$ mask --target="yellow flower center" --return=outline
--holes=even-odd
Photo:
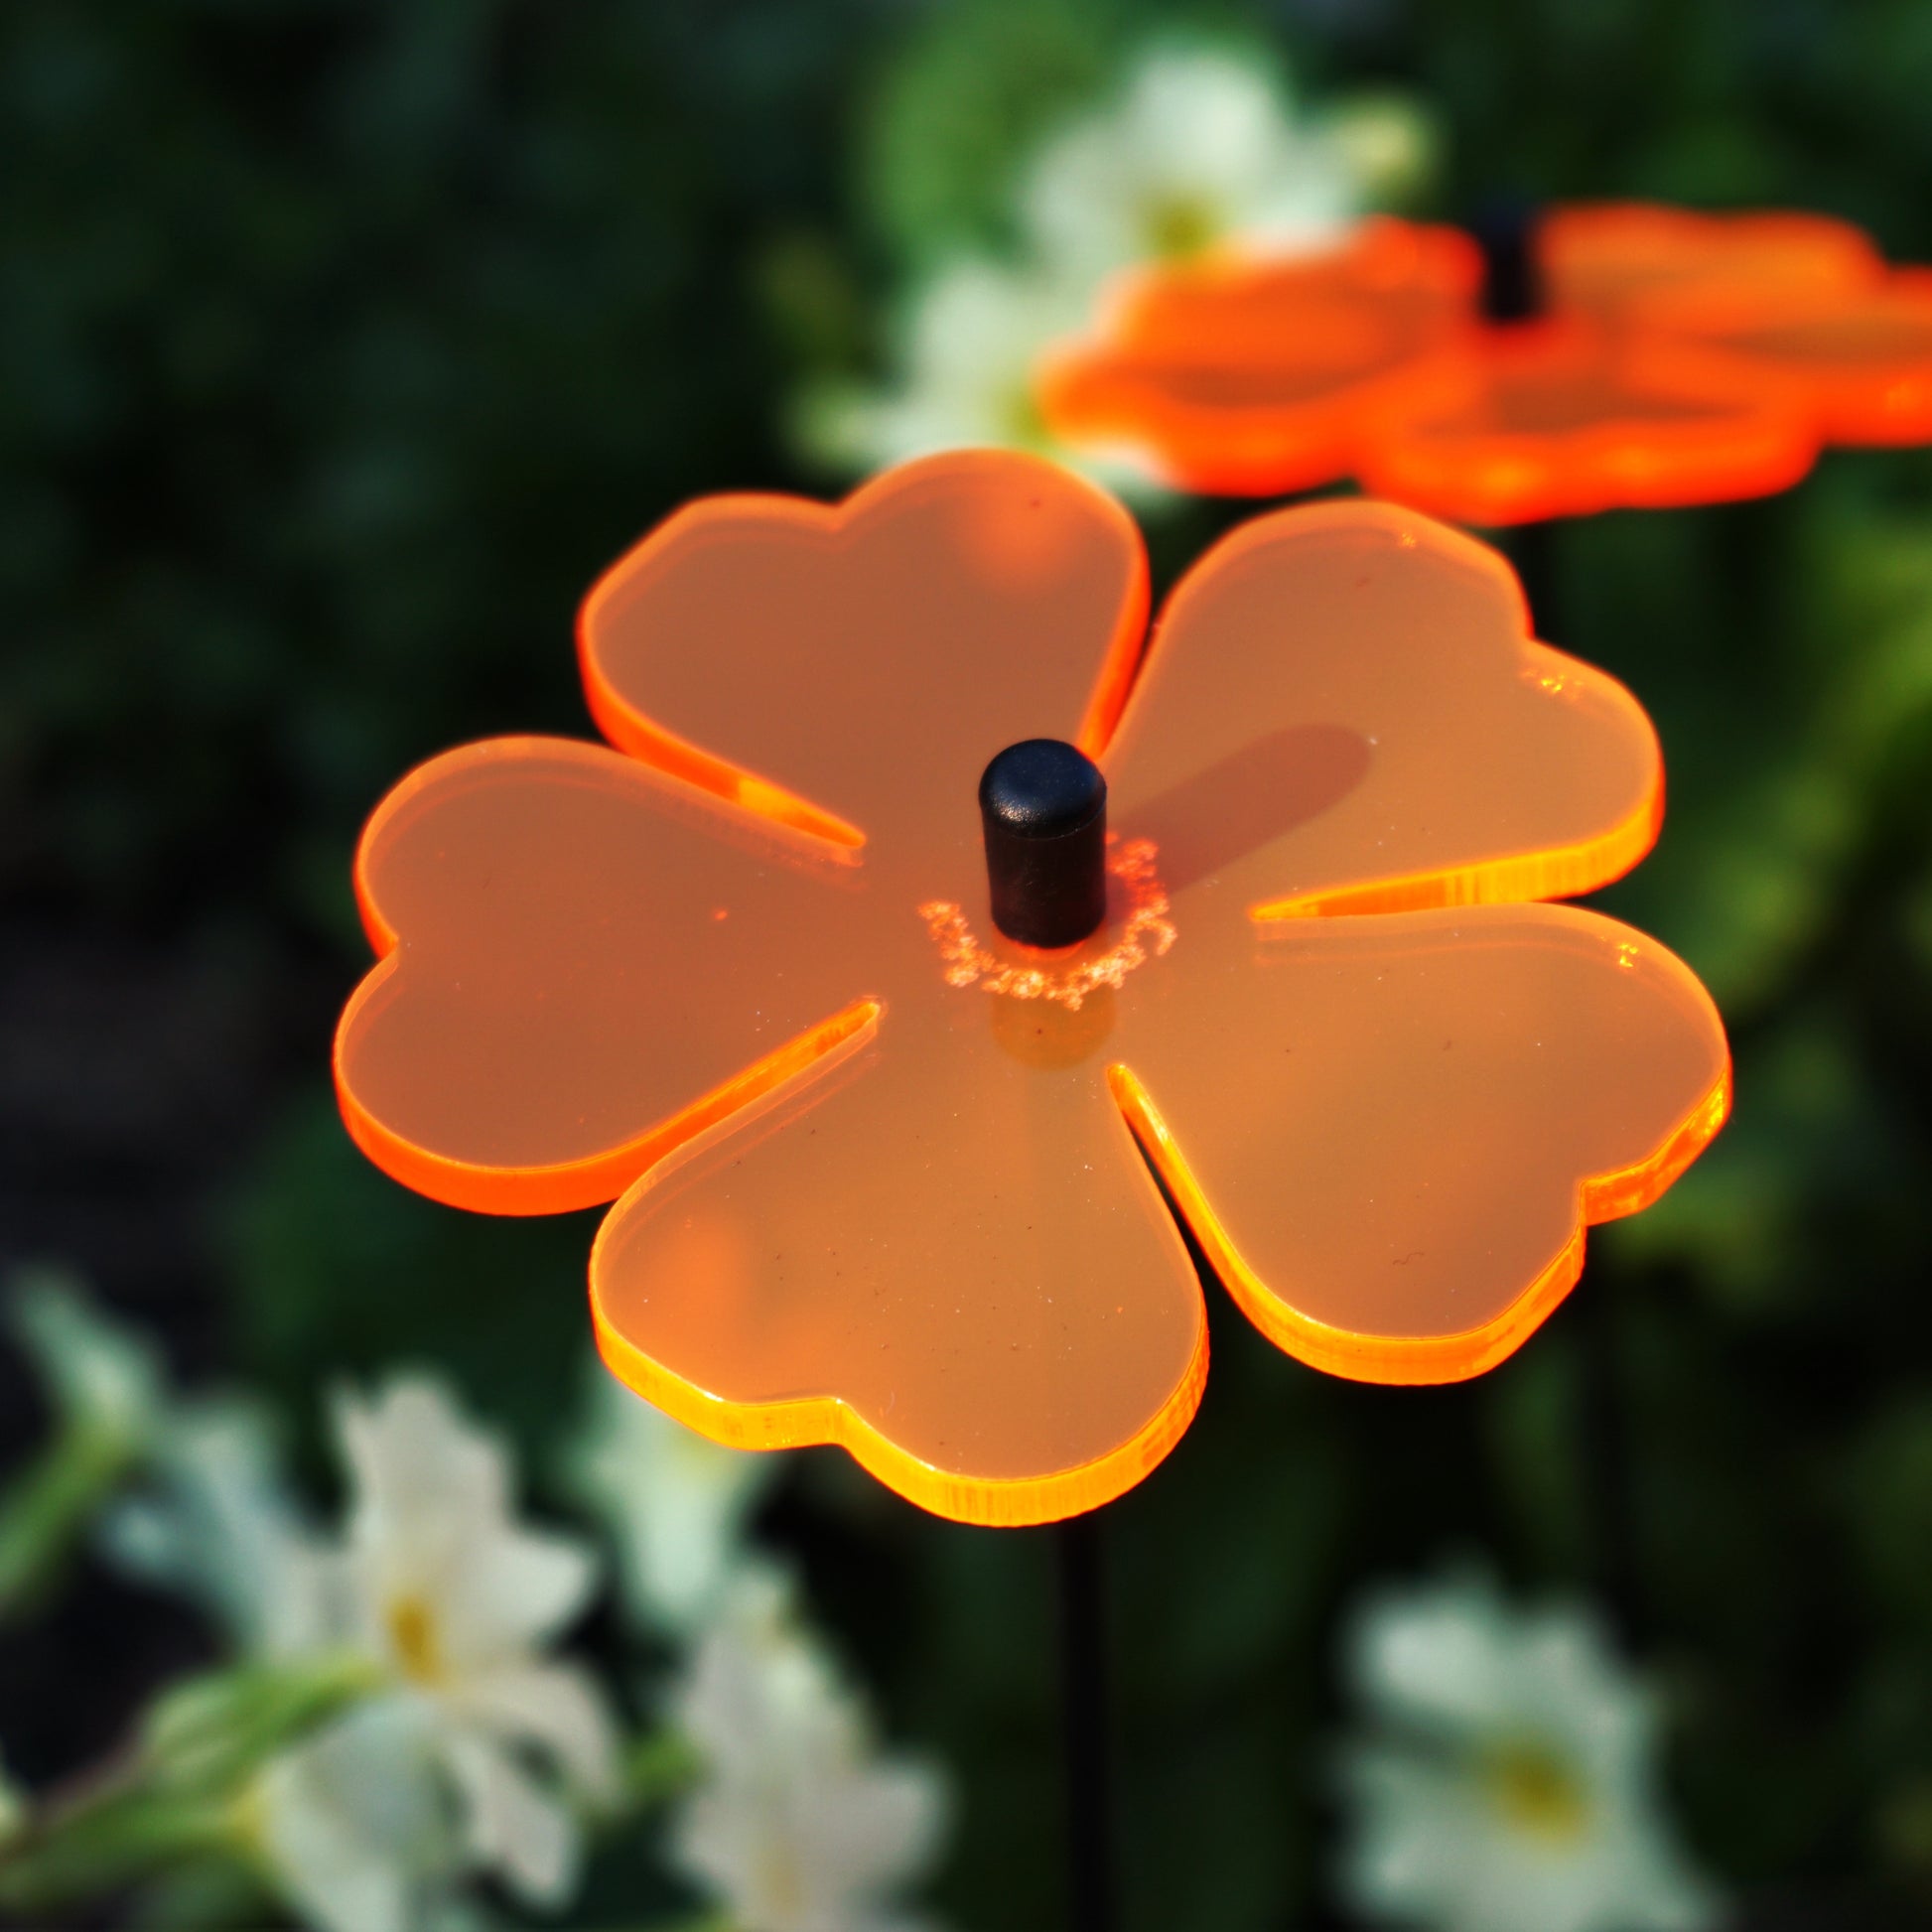
[[[388,1633],[394,1653],[405,1676],[418,1684],[433,1684],[442,1675],[442,1660],[435,1618],[431,1607],[419,1596],[405,1595],[388,1604],[386,1615]]]
[[[1182,260],[1201,253],[1219,239],[1224,226],[1216,206],[1204,196],[1176,193],[1151,199],[1141,216],[1150,252],[1160,259]]]
[[[1484,1756],[1483,1779],[1498,1808],[1512,1826],[1532,1836],[1554,1841],[1572,1841],[1584,1834],[1588,1818],[1587,1796],[1574,1768],[1548,1746],[1533,1740],[1515,1740],[1498,1746]]]

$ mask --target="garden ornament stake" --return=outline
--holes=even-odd
[[[443,1202],[515,1215],[612,1203],[590,1255],[591,1320],[611,1371],[683,1423],[745,1449],[834,1443],[917,1505],[965,1523],[1035,1525],[1090,1512],[1141,1480],[1175,1447],[1201,1399],[1208,1364],[1203,1293],[1175,1212],[1245,1315],[1280,1348],[1330,1374],[1398,1384],[1471,1377],[1520,1347],[1576,1282],[1587,1227],[1655,1200],[1719,1130],[1729,1100],[1722,1022],[1692,972],[1652,939],[1597,913],[1543,901],[1600,887],[1644,856],[1662,817],[1661,754],[1643,710],[1612,678],[1533,639],[1517,580],[1494,552],[1414,510],[1353,500],[1259,516],[1197,562],[1149,633],[1147,568],[1134,522],[1103,492],[1035,458],[965,451],[890,471],[835,508],[770,495],[709,498],[672,515],[609,572],[584,605],[579,645],[590,708],[611,744],[510,737],[449,751],[406,776],[373,813],[356,856],[355,885],[378,962],[347,1003],[335,1045],[340,1103],[356,1142],[393,1176]]]

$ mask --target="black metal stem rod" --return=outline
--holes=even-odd
[[[1114,1881],[1102,1536],[1097,1512],[1058,1522],[1053,1529],[1057,1572],[1069,1932],[1113,1932],[1117,1922]]]

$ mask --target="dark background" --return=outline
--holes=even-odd
[[[438,1362],[546,1468],[581,1366],[588,1219],[476,1221],[405,1194],[355,1156],[336,1120],[326,1065],[335,1010],[365,964],[346,872],[358,822],[393,777],[439,747],[492,731],[587,731],[570,644],[574,606],[601,566],[684,496],[722,486],[819,489],[779,433],[799,381],[876,355],[885,304],[921,255],[997,235],[1010,155],[1157,13],[1125,4],[568,0],[7,0],[0,38],[0,1258],[69,1262],[164,1342],[179,1370],[262,1386],[311,1432],[329,1379],[404,1359]],[[1277,1354],[1216,1304],[1212,1386],[1198,1424],[1160,1472],[1111,1513],[1132,1923],[1149,1927],[1321,1926],[1337,1619],[1359,1587],[1473,1550],[1519,1587],[1592,1588],[1671,1699],[1670,1787],[1688,1839],[1763,1927],[1917,1924],[1932,1867],[1932,454],[1850,453],[1783,499],[1706,511],[1597,518],[1557,531],[1562,641],[1626,678],[1659,721],[1672,776],[1671,818],[1658,854],[1604,900],[1688,957],[1724,1004],[1738,1058],[1735,1123],[1666,1204],[1593,1240],[1583,1292],[1521,1355],[1473,1387],[1390,1392],[1323,1381]],[[1312,87],[1400,83],[1440,117],[1446,152],[1433,208],[1452,215],[1493,191],[1813,207],[1865,222],[1893,258],[1932,258],[1932,8],[1919,0],[1572,0],[1562,5],[1306,0],[1203,14],[1273,38]],[[766,1522],[881,1700],[892,1731],[947,1758],[966,1796],[942,1907],[985,1928],[1051,1923],[1057,1829],[1045,1541],[929,1521],[821,1452],[803,1458]],[[0,1741],[30,1783],[85,1762],[201,1641],[187,1618],[89,1569],[56,1608],[0,1637]],[[1166,581],[1232,516],[1197,504],[1149,530]],[[42,1428],[23,1369],[0,1370],[0,1443],[19,1455]]]

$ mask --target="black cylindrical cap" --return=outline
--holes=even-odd
[[[1482,205],[1469,226],[1483,254],[1484,272],[1480,307],[1485,320],[1496,323],[1526,322],[1544,314],[1547,305],[1538,242],[1539,220],[1537,207],[1529,200],[1501,196]]]
[[[981,778],[979,790],[994,922],[1009,938],[1037,947],[1061,947],[1079,942],[1098,928],[1105,917],[1105,779],[1097,766],[1073,746],[1053,739],[1032,739],[1007,748],[992,759]]]

